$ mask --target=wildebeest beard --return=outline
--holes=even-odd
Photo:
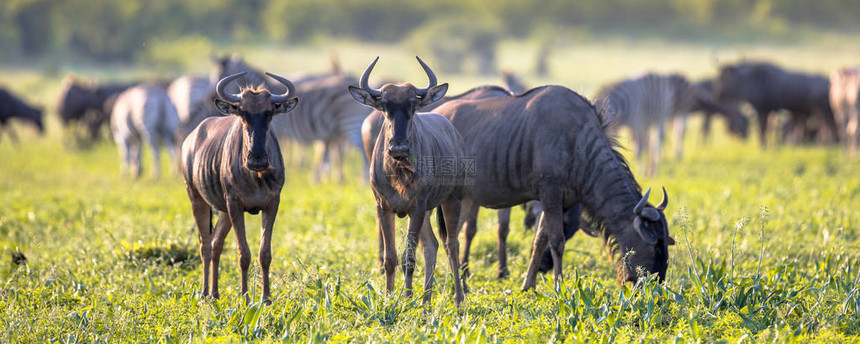
[[[418,178],[418,174],[412,160],[415,160],[411,154],[405,159],[395,159],[388,156],[384,157],[383,170],[384,174],[389,177],[390,183],[397,193],[403,198],[407,200],[409,199],[409,195],[408,191],[414,186]]]

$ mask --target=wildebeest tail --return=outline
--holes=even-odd
[[[446,237],[447,235],[447,229],[445,225],[445,221],[441,206],[436,207],[436,213],[437,225],[439,229],[439,233],[446,233]],[[445,240],[445,237],[440,239]]]

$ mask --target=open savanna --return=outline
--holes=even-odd
[[[386,297],[383,278],[378,272],[373,195],[362,179],[358,151],[350,153],[345,180],[311,184],[310,164],[289,164],[272,242],[273,305],[260,305],[258,264],[252,263],[251,304],[238,296],[239,276],[234,237],[230,235],[222,264],[222,298],[216,301],[199,299],[202,272],[190,207],[181,177],[166,166],[160,179],[152,178],[147,152],[144,157],[144,175],[139,181],[120,177],[118,149],[109,141],[82,148],[62,131],[53,111],[49,111],[47,136],[39,137],[29,128],[17,126],[22,141],[14,146],[4,135],[0,145],[0,342],[229,342],[245,340],[271,342],[519,342],[523,341],[614,342],[858,342],[860,333],[860,160],[848,160],[839,148],[814,146],[759,148],[754,136],[747,143],[728,137],[718,124],[715,136],[704,143],[695,118],[690,122],[683,161],[675,160],[668,147],[658,175],[642,178],[636,161],[630,163],[643,188],[666,186],[670,199],[668,212],[670,231],[677,243],[671,250],[666,283],[649,280],[622,287],[616,282],[614,264],[601,249],[601,240],[578,234],[565,246],[565,282],[556,290],[549,275],[534,292],[519,291],[534,234],[522,228],[522,210],[514,210],[509,245],[511,278],[496,280],[495,212],[482,209],[472,262],[471,292],[458,310],[451,301],[452,284],[444,263],[437,264],[436,295],[428,307],[399,293]],[[768,58],[795,68],[824,73],[858,59],[857,47],[722,47],[625,41],[576,45],[557,51],[551,59],[552,77],[535,79],[528,72],[533,60],[527,43],[502,44],[499,65],[524,74],[529,84],[557,83],[591,96],[600,85],[642,70],[679,71],[696,78],[715,74],[713,59]],[[171,75],[160,67],[48,67],[40,66],[2,66],[4,85],[43,105],[53,105],[62,75],[67,70],[106,78]],[[346,70],[357,73],[376,55],[380,55],[379,75],[404,75],[418,85],[426,81],[408,49],[343,42],[337,50]],[[223,49],[243,52],[249,62],[277,73],[325,71],[329,46]],[[439,74],[440,82],[450,82],[453,94],[497,79],[490,77]],[[248,216],[248,235],[252,253],[259,244],[259,216]],[[12,263],[19,251],[27,258],[25,265]],[[398,219],[399,242],[403,242],[405,222]],[[197,71],[206,72],[206,57],[201,55]],[[424,276],[420,257],[416,277]]]

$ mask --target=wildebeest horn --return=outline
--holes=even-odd
[[[635,215],[642,215],[642,212],[648,200],[650,193],[651,189],[650,186],[640,201],[638,202],[633,211]]]
[[[287,100],[289,96],[294,96],[296,92],[294,84],[289,80],[280,76],[268,72],[264,73],[281,83],[287,87],[286,93],[279,95],[271,94],[269,99],[273,102],[283,102]]]
[[[417,55],[416,58],[428,76],[429,80],[429,85],[425,88],[416,90],[417,95],[421,96],[425,96],[429,90],[437,85],[437,79],[434,72],[420,59]]]
[[[668,204],[668,198],[667,193],[665,187],[662,187],[663,194],[663,198],[660,204],[656,207],[658,211],[659,210],[662,211],[665,209]]]
[[[369,76],[372,70],[379,59],[378,55],[374,60],[366,69],[362,75],[360,79],[360,87],[369,93],[374,97],[381,97],[381,91],[376,89],[371,88],[368,83]]]
[[[224,88],[231,82],[240,77],[246,74],[246,72],[242,72],[234,74],[225,77],[218,82],[216,86],[216,95],[222,99],[231,102],[239,102],[241,99],[238,94],[226,93],[224,92]]]

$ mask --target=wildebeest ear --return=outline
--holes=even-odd
[[[658,241],[657,235],[651,232],[647,227],[645,221],[639,216],[635,216],[633,226],[636,232],[647,244],[652,245],[656,244]]]
[[[364,105],[368,106],[384,111],[384,109],[380,109],[376,98],[372,96],[369,92],[361,88],[349,85],[348,90],[350,94],[355,100]]]
[[[665,240],[667,245],[670,246],[677,244],[676,243],[676,241],[670,236],[666,236],[666,238]]]
[[[274,114],[280,114],[287,113],[293,110],[298,103],[298,97],[294,97],[286,100],[287,101],[277,103],[273,103],[274,107]]]
[[[215,98],[214,103],[215,107],[222,113],[226,115],[235,115],[238,111],[238,105],[221,99]]]
[[[440,100],[446,93],[448,89],[448,83],[444,83],[434,87],[427,91],[427,94],[423,97],[421,99],[419,106],[419,108],[426,106]]]

